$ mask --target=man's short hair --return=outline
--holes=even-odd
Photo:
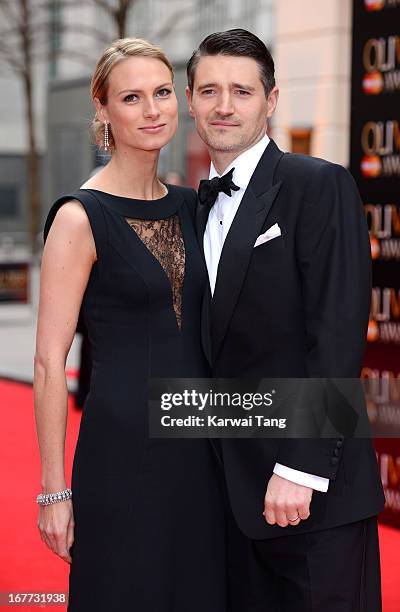
[[[254,59],[258,64],[260,71],[260,77],[264,87],[266,98],[275,85],[274,71],[275,71],[273,58],[263,41],[259,39],[255,34],[243,29],[232,29],[223,32],[219,32],[211,34],[204,39],[193,53],[187,64],[187,71],[188,85],[191,92],[193,92],[195,73],[198,64],[201,57],[221,55],[240,57],[248,57]]]

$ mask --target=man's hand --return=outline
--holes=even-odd
[[[307,519],[310,515],[310,505],[313,489],[294,483],[275,474],[273,474],[269,481],[264,502],[264,515],[267,522],[271,525],[277,524],[282,527],[295,526],[299,524],[301,520]]]

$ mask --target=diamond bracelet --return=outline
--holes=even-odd
[[[42,493],[37,496],[36,500],[39,505],[46,506],[55,503],[68,500],[72,497],[72,489],[68,488],[62,491],[53,493],[48,493],[46,494]]]

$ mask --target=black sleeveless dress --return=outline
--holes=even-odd
[[[71,551],[72,561],[69,580],[69,612],[226,612],[225,533],[220,477],[213,449],[208,440],[150,439],[148,433],[147,393],[149,377],[200,377],[210,375],[201,349],[200,311],[207,275],[196,241],[193,224],[196,195],[191,189],[169,186],[169,193],[159,200],[145,201],[116,196],[92,189],[81,189],[56,201],[48,214],[44,231],[45,240],[58,209],[68,200],[78,199],[84,207],[92,228],[97,254],[83,299],[81,310],[92,348],[93,367],[89,393],[84,407],[73,465],[72,480],[75,539]]]

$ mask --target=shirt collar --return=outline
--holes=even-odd
[[[265,134],[256,144],[242,153],[236,158],[232,162],[224,171],[223,174],[227,174],[233,167],[234,171],[232,179],[235,184],[242,189],[246,189],[255,170],[266,148],[270,141],[269,137]],[[209,177],[211,179],[219,175],[212,162],[211,163]]]

